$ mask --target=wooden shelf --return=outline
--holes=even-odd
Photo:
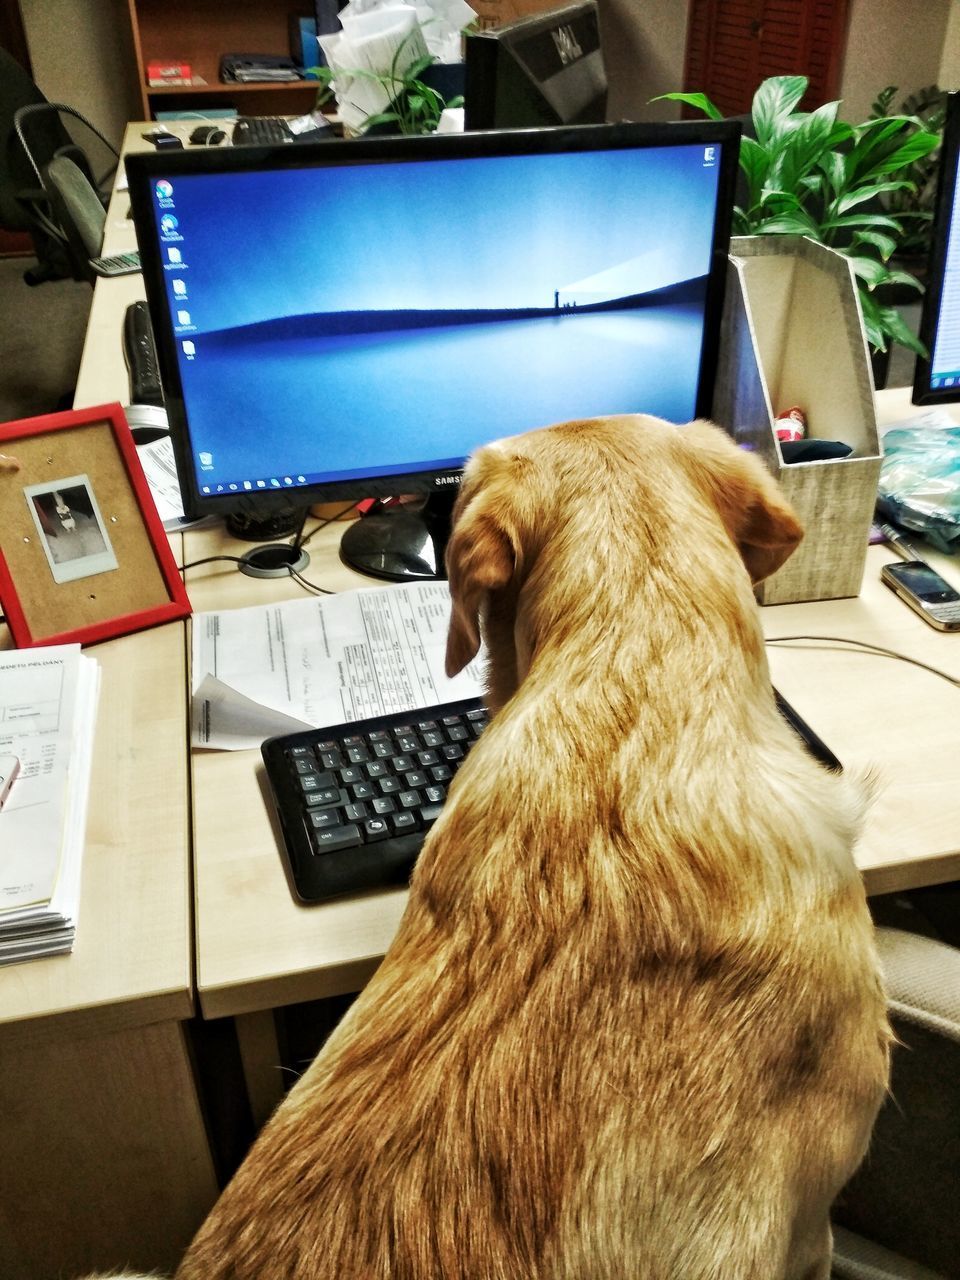
[[[301,9],[310,12],[310,2],[298,6],[289,0],[232,0],[228,6],[220,0],[127,0],[141,91],[143,118],[151,118],[156,110],[173,110],[179,106],[210,110],[218,98],[244,114],[295,114],[312,108],[319,84],[315,81],[245,84],[220,82],[219,75],[220,60],[225,53],[242,53],[290,56],[289,17]],[[189,63],[193,74],[206,83],[193,85],[148,86],[147,65],[153,61]]]
[[[318,81],[298,81],[297,82],[227,83],[222,82],[190,85],[147,86],[147,97],[178,97],[198,95],[225,96],[238,93],[249,94],[267,93],[294,94],[316,93],[320,86]]]

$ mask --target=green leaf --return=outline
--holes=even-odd
[[[872,230],[861,230],[854,233],[852,246],[856,247],[859,242],[870,244],[879,251],[881,258],[886,261],[897,248],[897,242],[894,238]]]
[[[923,284],[913,275],[906,271],[897,269],[889,271],[885,283],[894,284],[901,284],[905,286],[913,288],[922,293],[924,289]]]
[[[920,355],[926,355],[926,349],[906,323],[896,307],[883,307],[879,309],[880,323],[884,333],[900,344]]]
[[[861,286],[858,291],[861,311],[867,341],[872,348],[878,351],[886,351],[887,347],[886,337],[881,318],[881,309],[874,299],[870,296],[866,286]]]
[[[846,187],[846,165],[844,156],[835,150],[827,149],[820,157],[818,162],[821,170],[825,176],[830,189],[835,197]]]
[[[673,92],[661,95],[648,100],[652,102],[667,100],[680,101],[701,111],[712,120],[720,120],[724,118],[722,112],[701,92],[686,93],[682,92]]]
[[[743,136],[740,142],[739,161],[740,167],[746,178],[749,192],[749,202],[751,206],[759,203],[760,197],[770,166],[770,155],[755,139]]]
[[[857,276],[871,288],[886,282],[890,274],[884,264],[875,259],[851,254],[847,256]]]
[[[757,139],[761,146],[766,146],[783,130],[785,122],[806,91],[809,79],[804,76],[779,76],[766,79],[759,87],[754,96],[752,106],[752,117]]]
[[[795,189],[800,178],[811,170],[829,145],[839,106],[839,102],[830,102],[808,114],[799,127],[792,131],[783,148],[779,170],[780,180],[783,187],[789,190]]]
[[[889,215],[868,213],[847,214],[824,218],[822,225],[825,229],[833,229],[861,227],[872,228],[882,228],[892,231],[899,237],[902,229],[898,221]]]
[[[874,183],[856,189],[845,194],[832,204],[829,211],[831,216],[839,215],[856,206],[877,197],[881,194],[898,190],[911,189],[914,185],[906,179],[902,180]]]
[[[819,241],[823,238],[821,232],[813,217],[801,210],[795,213],[776,214],[757,223],[754,228],[755,234],[806,235]]]
[[[404,79],[411,80],[415,79],[421,76],[424,70],[433,65],[436,60],[435,56],[431,54],[426,54],[413,62],[404,72]]]
[[[367,118],[363,124],[363,132],[367,132],[371,128],[385,124],[402,123],[402,117],[397,111],[387,111],[386,112],[378,113]]]

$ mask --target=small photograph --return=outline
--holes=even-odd
[[[62,583],[90,577],[119,567],[88,476],[79,475],[44,484],[25,487],[24,494],[32,513],[55,582]]]

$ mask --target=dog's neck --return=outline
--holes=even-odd
[[[749,578],[737,553],[726,537],[713,536],[702,557],[683,555],[689,536],[670,545],[638,569],[619,539],[608,538],[585,553],[562,544],[546,545],[519,591],[512,588],[491,598],[486,617],[491,705],[501,706],[521,687],[527,704],[556,693],[561,699],[607,707],[617,722],[666,698],[675,714],[683,714],[678,699],[693,717],[722,701],[753,702],[770,681],[758,611]]]

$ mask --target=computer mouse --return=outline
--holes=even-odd
[[[194,129],[189,136],[190,143],[196,145],[217,145],[225,139],[226,135],[224,131],[212,125],[201,125]]]

